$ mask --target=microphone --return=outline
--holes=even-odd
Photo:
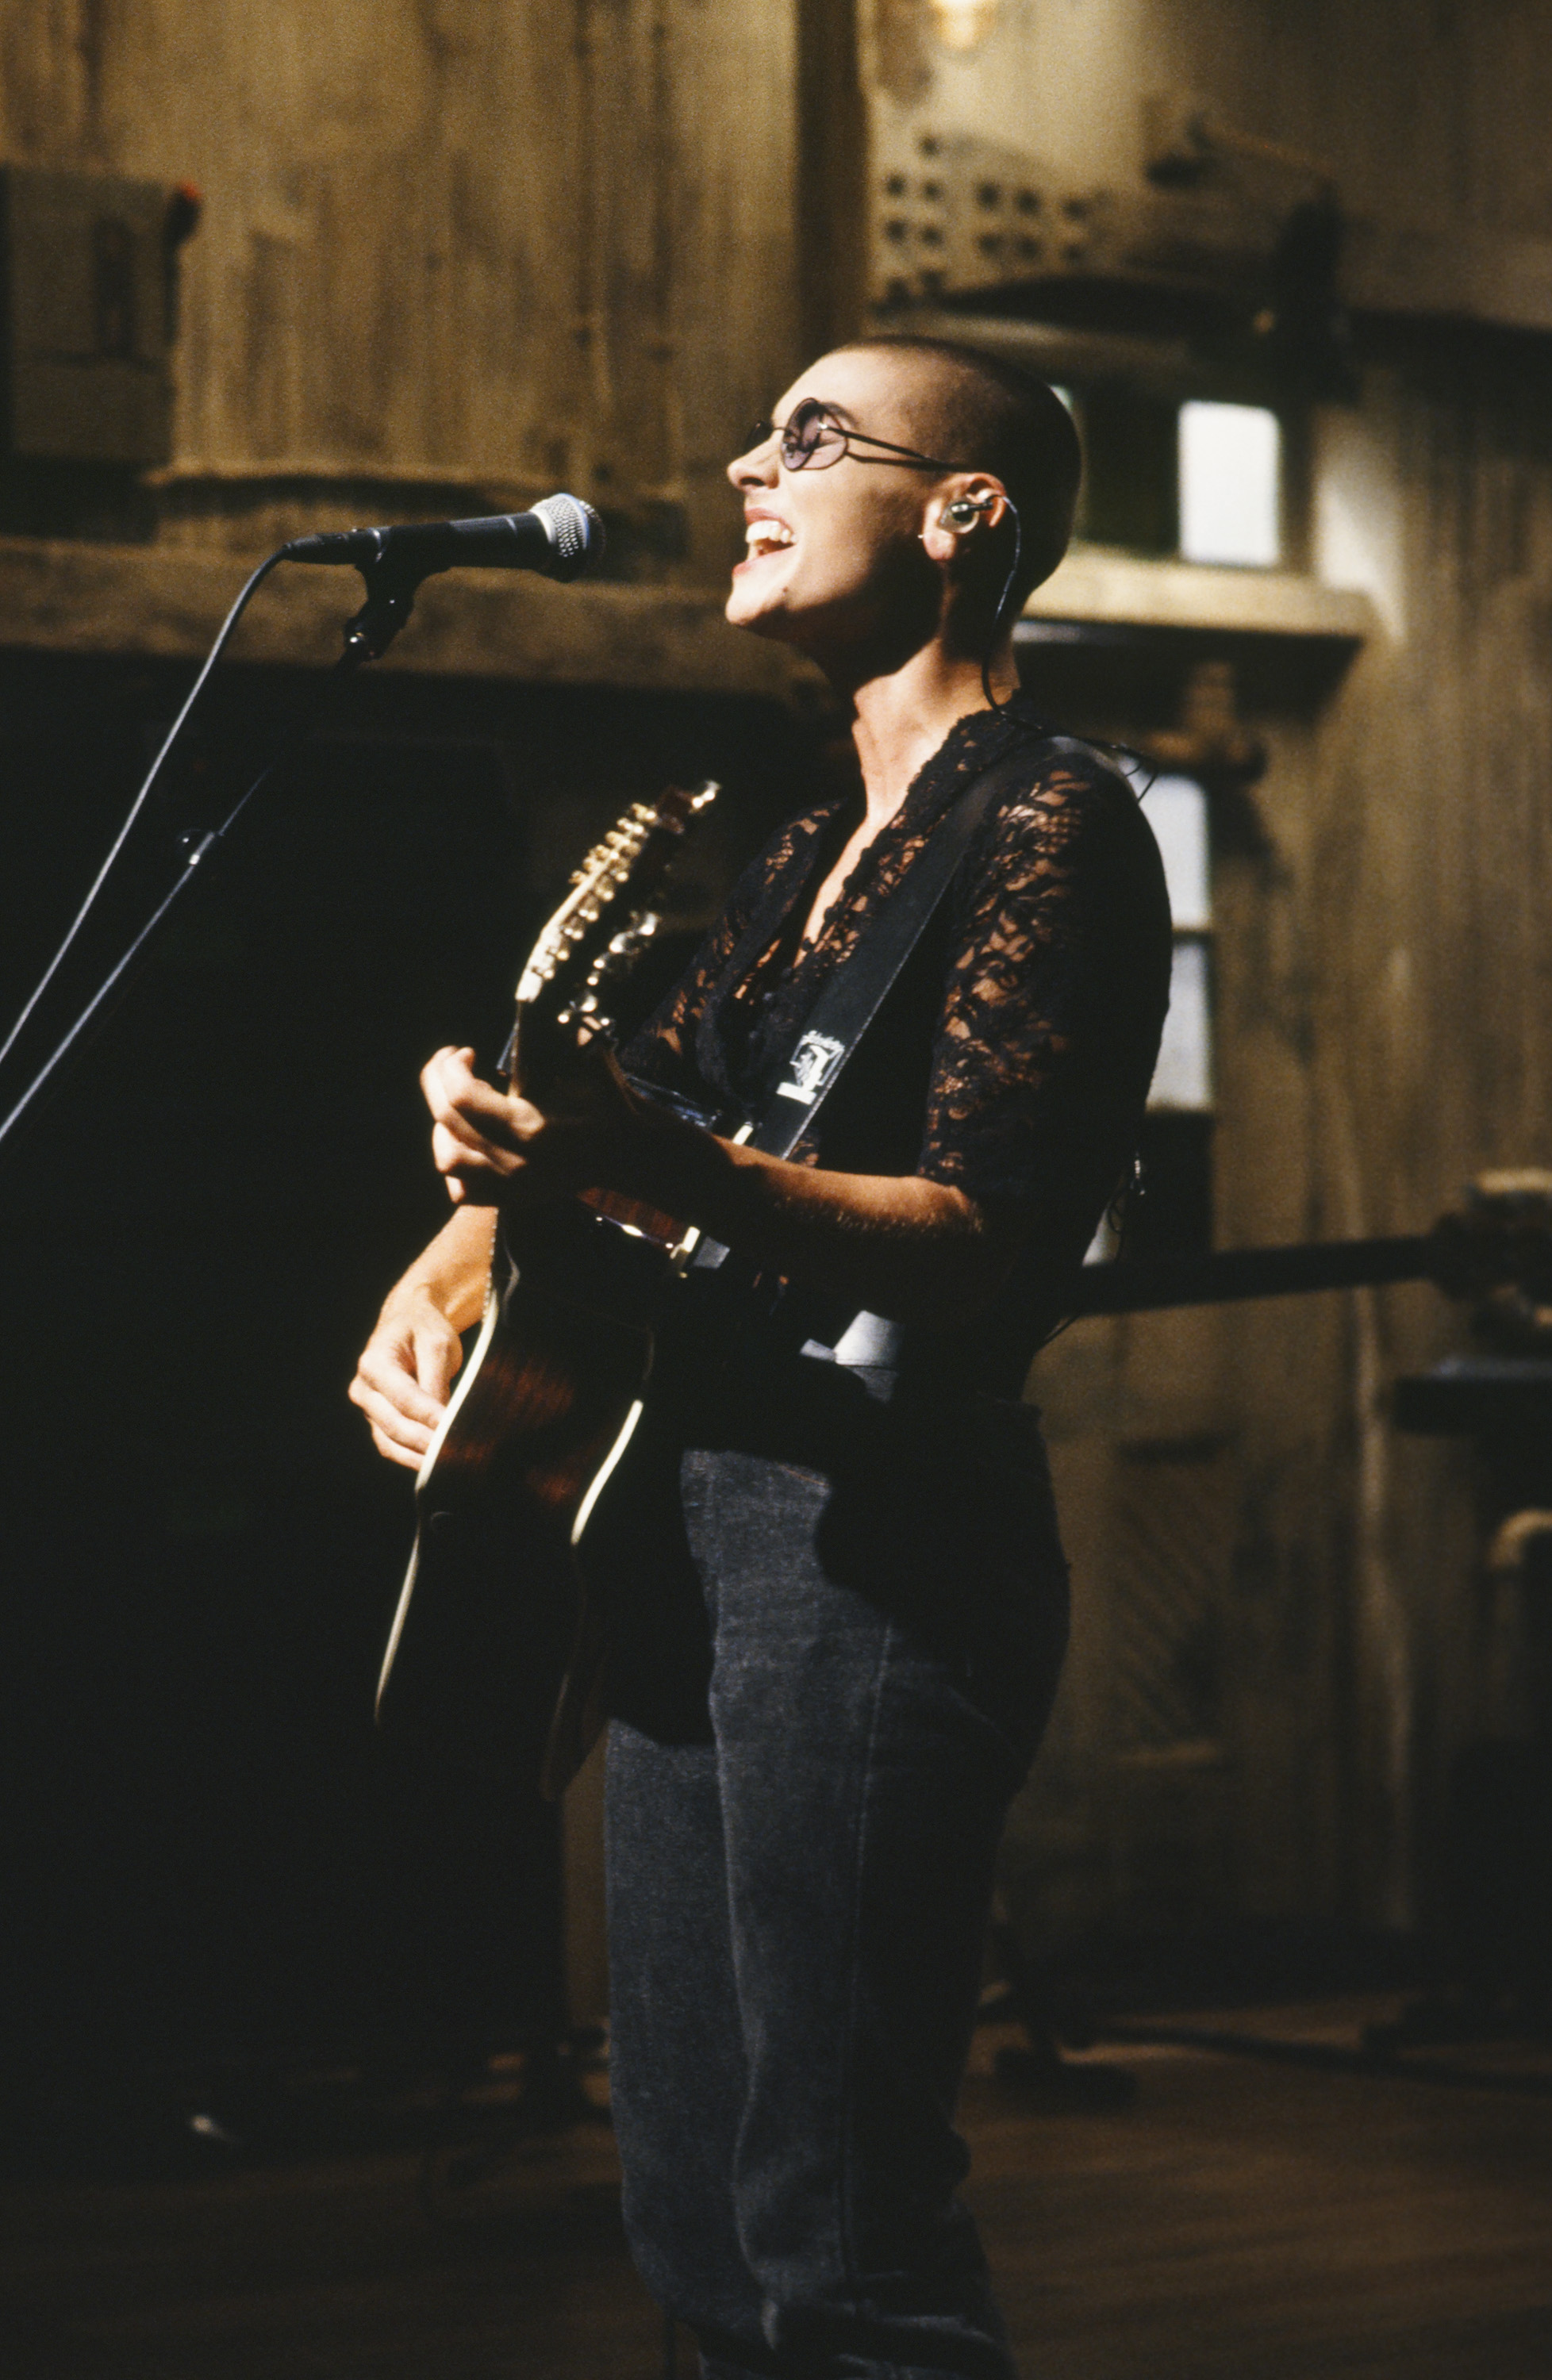
[[[591,506],[569,493],[552,494],[527,512],[467,519],[317,533],[295,539],[280,549],[284,558],[314,565],[372,566],[401,564],[421,577],[457,565],[532,570],[555,580],[571,581],[603,556],[606,540],[603,521]]]

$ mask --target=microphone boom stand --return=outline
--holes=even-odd
[[[220,828],[185,834],[180,873],[0,1124],[0,1161],[15,1150],[26,1123],[37,1114],[45,1090],[57,1087],[67,1064],[84,1053],[144,968],[148,955],[191,884],[209,870],[208,863],[221,852],[243,811],[304,744],[336,699],[340,687],[370,662],[382,657],[409,618],[424,572],[411,561],[394,556],[357,565],[366,588],[366,601],[345,626],[343,650],[316,697],[284,735],[276,751],[238,798]]]

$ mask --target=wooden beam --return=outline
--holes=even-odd
[[[560,587],[527,575],[462,571],[426,581],[413,618],[382,666],[452,675],[750,695],[789,701],[803,672],[782,647],[738,633],[724,625],[721,592],[608,584]],[[191,550],[0,538],[0,647],[194,660],[204,654],[253,562]],[[340,630],[360,601],[361,582],[353,570],[284,569],[259,593],[234,642],[234,659],[277,665],[327,666],[339,651]]]
[[[1437,231],[1394,224],[1357,221],[1348,226],[1340,277],[1343,298],[1355,312],[1459,321],[1531,332],[1552,331],[1552,238],[1468,226]]]
[[[1141,560],[1093,548],[1078,548],[1025,602],[1025,619],[1342,639],[1357,643],[1376,634],[1379,616],[1367,594],[1328,587],[1303,574]]]

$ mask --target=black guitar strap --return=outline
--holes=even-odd
[[[894,984],[943,897],[974,835],[1009,789],[1027,783],[1032,761],[1064,748],[1073,739],[1049,735],[1035,746],[1022,743],[974,782],[938,825],[924,850],[849,959],[825,985],[786,1059],[746,1143],[767,1154],[785,1159],[806,1132]],[[720,1243],[702,1241],[692,1262],[697,1270],[720,1267],[728,1252]]]

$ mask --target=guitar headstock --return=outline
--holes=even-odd
[[[519,1034],[535,1025],[576,1027],[581,1038],[606,1024],[601,996],[634,963],[658,925],[649,905],[690,824],[709,807],[721,788],[708,780],[692,791],[671,786],[650,802],[634,802],[575,870],[566,897],[543,928],[530,953],[517,990]]]

